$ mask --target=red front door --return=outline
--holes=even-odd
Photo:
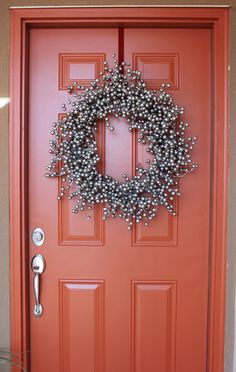
[[[35,302],[32,285],[30,289],[30,338],[31,372],[206,372],[209,257],[209,228],[211,117],[211,37],[209,29],[191,28],[83,28],[44,29],[31,29],[30,40],[29,117],[29,215],[30,234],[36,226],[42,228],[45,234],[44,244],[39,247],[30,242],[30,261],[37,252],[44,256],[47,268],[40,278],[40,299],[44,310],[42,318],[36,318],[33,313]],[[128,231],[126,223],[116,218],[102,222],[101,207],[75,215],[71,211],[73,204],[65,200],[57,202],[57,195],[60,184],[56,179],[50,180],[44,177],[45,168],[51,158],[48,152],[51,126],[60,113],[62,103],[67,101],[66,87],[71,81],[78,80],[86,86],[102,70],[104,58],[111,62],[113,53],[123,55],[125,60],[131,62],[133,68],[141,71],[150,89],[157,89],[163,81],[171,83],[171,93],[178,104],[186,108],[184,120],[190,123],[189,135],[197,135],[198,142],[192,158],[199,164],[198,170],[180,182],[181,197],[176,203],[177,217],[171,217],[163,207],[148,227],[141,224]],[[136,144],[134,136],[129,133],[125,120],[113,119],[115,131],[111,133],[101,123],[98,136],[103,170],[121,181],[123,172],[132,175],[132,170],[137,161],[144,163],[146,154],[145,147]],[[33,283],[33,272],[29,281]]]

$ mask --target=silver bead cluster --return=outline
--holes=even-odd
[[[73,209],[74,214],[87,209],[92,210],[95,204],[103,204],[103,219],[118,216],[126,221],[130,230],[134,222],[138,223],[143,219],[146,226],[155,217],[159,206],[164,206],[172,216],[176,214],[174,210],[174,198],[179,195],[178,179],[198,167],[191,162],[190,152],[197,141],[196,137],[185,137],[185,130],[189,125],[179,119],[185,109],[175,104],[171,95],[165,91],[171,86],[163,84],[158,92],[147,89],[145,82],[141,77],[141,73],[130,69],[129,64],[124,61],[119,65],[115,55],[113,54],[114,69],[109,67],[107,61],[104,62],[104,72],[100,72],[100,78],[91,82],[90,87],[86,88],[75,83],[67,89],[71,96],[68,101],[69,111],[64,103],[62,108],[66,113],[66,117],[54,123],[51,133],[54,137],[50,142],[52,159],[47,168],[46,178],[61,177],[62,185],[58,198],[59,200],[67,194],[69,199],[76,198],[76,202]],[[146,144],[146,150],[152,158],[147,160],[147,167],[137,164],[135,176],[131,179],[125,174],[123,184],[106,174],[101,174],[98,170],[99,159],[96,135],[98,121],[103,119],[106,126],[112,131],[116,130],[109,122],[110,116],[121,117],[127,120],[129,131],[137,131],[139,143]]]

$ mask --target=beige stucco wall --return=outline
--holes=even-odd
[[[225,371],[226,372],[236,372],[236,317],[235,313],[236,303],[236,227],[233,226],[236,224],[236,189],[234,186],[236,179],[236,72],[236,0],[203,0],[199,1],[187,0],[168,0],[164,1],[152,0],[104,0],[100,1],[92,0],[83,0],[79,1],[61,0],[0,0],[0,97],[8,97],[9,91],[9,6],[34,6],[79,5],[140,5],[154,4],[159,5],[231,5],[230,12],[230,75],[229,86],[230,108],[230,163],[229,210],[228,251],[227,305],[226,328]],[[8,107],[0,108],[0,336],[0,347],[8,347],[9,343],[9,236],[9,190],[8,151]]]

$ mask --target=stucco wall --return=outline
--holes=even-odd
[[[229,86],[230,108],[230,173],[229,196],[229,218],[228,241],[228,267],[227,290],[226,331],[225,366],[225,372],[236,372],[236,321],[235,317],[236,299],[236,229],[234,226],[236,223],[236,189],[234,186],[236,179],[236,68],[236,0],[208,0],[202,1],[182,0],[168,0],[164,1],[152,0],[147,1],[143,0],[112,0],[108,1],[85,0],[81,1],[59,0],[14,0],[0,0],[0,97],[8,97],[9,91],[9,6],[34,6],[79,5],[140,5],[154,4],[157,5],[185,5],[189,6],[194,5],[231,5],[230,12],[230,75]],[[10,326],[9,319],[9,190],[8,153],[8,107],[6,106],[0,110],[0,336],[0,347],[9,347],[9,330]]]

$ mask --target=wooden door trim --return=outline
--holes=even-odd
[[[28,226],[27,145],[28,141],[27,136],[28,66],[28,37],[30,28],[34,27],[87,26],[118,26],[122,24],[126,27],[141,26],[209,27],[212,32],[213,80],[212,91],[213,100],[212,105],[212,173],[211,196],[210,253],[209,302],[208,325],[208,345],[207,372],[224,372],[224,336],[225,314],[227,210],[228,166],[228,107],[227,84],[228,48],[228,9],[204,8],[141,8],[123,8],[119,7],[107,8],[90,8],[69,8],[11,9],[10,64],[10,122],[9,126],[10,150],[10,263],[11,311],[10,315],[11,323],[11,349],[16,352],[21,353],[25,367],[29,369],[29,343],[28,274],[29,270],[28,255],[28,239],[29,235]]]

